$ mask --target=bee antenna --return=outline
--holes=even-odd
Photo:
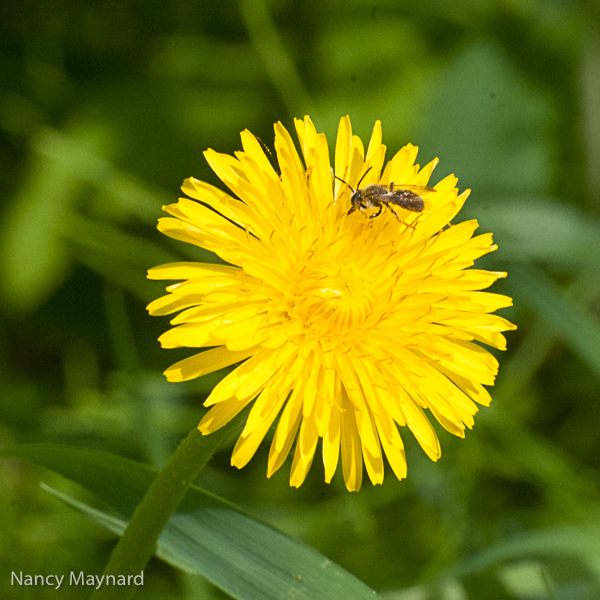
[[[357,185],[357,190],[360,186],[360,184],[368,173],[372,168],[372,166],[370,166],[365,172],[360,179]]]
[[[354,194],[355,192],[354,188],[352,188],[347,182],[335,175],[334,174],[334,178],[337,179],[348,186],[352,191]]]

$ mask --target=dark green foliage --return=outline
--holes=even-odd
[[[356,133],[367,139],[375,119],[381,119],[389,157],[408,141],[420,146],[419,163],[441,158],[432,183],[453,172],[473,192],[460,218],[478,218],[481,232],[492,231],[501,249],[481,262],[481,267],[509,271],[491,290],[512,295],[516,306],[501,313],[520,327],[509,335],[491,407],[477,414],[475,428],[461,441],[438,429],[444,456],[433,465],[406,431],[409,479],[398,483],[389,470],[383,486],[348,495],[339,476],[327,487],[318,460],[300,491],[287,487],[287,464],[270,480],[265,479],[267,447],[241,472],[229,467],[230,448],[217,454],[199,484],[321,552],[390,600],[594,600],[600,596],[599,380],[600,376],[600,12],[595,3],[564,0],[518,2],[490,1],[275,2],[52,2],[6,2],[0,20],[0,282],[0,444],[53,442],[107,451],[160,467],[203,413],[202,402],[223,372],[184,384],[166,384],[160,372],[190,352],[161,350],[155,338],[169,326],[166,319],[148,318],[143,306],[162,293],[162,284],[145,280],[146,268],[174,260],[214,260],[210,253],[167,240],[154,229],[161,205],[176,201],[182,179],[191,175],[220,185],[201,155],[208,146],[225,153],[240,149],[239,131],[248,127],[272,149],[275,120],[293,130],[292,118],[309,113],[332,147],[339,118],[349,113]],[[0,598],[57,598],[55,590],[10,587],[10,570],[34,573],[102,572],[115,538],[38,487],[39,479],[82,503],[108,509],[77,486],[26,462],[3,458],[0,473]],[[224,598],[199,576],[186,575],[157,560],[150,563],[143,599]],[[64,588],[60,598],[77,600],[80,590]]]

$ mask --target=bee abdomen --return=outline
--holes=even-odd
[[[425,207],[425,203],[422,197],[412,191],[406,190],[396,190],[390,195],[391,197],[387,201],[410,211],[419,212],[423,211]]]

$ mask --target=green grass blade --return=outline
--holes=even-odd
[[[278,600],[289,597],[298,600],[375,599],[380,596],[342,568],[314,550],[257,521],[226,501],[194,487],[190,489],[159,538],[157,554],[170,563],[188,572],[200,574],[235,598],[242,600]],[[19,445],[0,449],[0,456],[17,456],[49,468],[77,482],[111,505],[121,515],[119,519],[61,495],[61,499],[116,533],[120,533],[157,473],[150,467],[109,453],[49,444]]]
[[[524,300],[545,321],[550,329],[581,358],[600,377],[600,320],[589,311],[569,300],[556,284],[551,280],[539,269],[532,265],[514,264],[506,268],[510,273],[505,286],[513,296],[515,303]]]
[[[524,260],[542,261],[571,269],[586,266],[597,267],[600,254],[600,221],[575,207],[547,197],[501,198],[482,202],[482,205],[466,206],[463,215],[478,219],[480,226],[479,232],[490,231],[494,233],[494,240],[500,248],[498,261],[508,257],[516,262]]]

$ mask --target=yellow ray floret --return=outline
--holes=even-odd
[[[232,464],[240,468],[253,458],[265,437],[271,438],[267,475],[272,476],[292,453],[290,485],[300,487],[307,475],[320,445],[326,483],[332,480],[340,462],[346,487],[353,492],[361,487],[364,468],[372,484],[383,483],[385,460],[399,480],[407,476],[406,456],[399,428],[407,427],[432,461],[441,458],[441,444],[430,420],[431,415],[450,433],[461,438],[474,424],[479,405],[488,406],[492,399],[484,386],[494,385],[499,362],[480,344],[506,349],[503,333],[516,327],[493,311],[512,305],[510,297],[482,291],[507,273],[472,269],[476,259],[496,249],[490,233],[474,236],[478,221],[452,222],[471,192],[459,192],[454,174],[433,185],[429,182],[438,159],[421,168],[415,164],[418,148],[409,143],[386,162],[380,121],[376,122],[366,150],[347,116],[340,121],[332,164],[326,139],[308,118],[294,120],[300,152],[282,123],[275,124],[275,151],[277,166],[250,131],[242,131],[242,150],[231,156],[207,149],[205,159],[232,194],[193,178],[186,179],[182,188],[187,197],[163,209],[172,216],[159,220],[159,228],[165,235],[211,250],[227,264],[180,262],[149,269],[149,279],[177,281],[147,307],[152,315],[177,314],[160,340],[164,348],[207,348],[165,370],[168,381],[186,381],[230,366],[232,370],[213,388],[204,405],[211,407],[198,426],[203,435],[212,433],[250,405],[246,424],[233,451]],[[393,193],[372,196],[373,184],[422,195],[422,205],[405,208]],[[357,198],[373,198],[371,205],[357,203]]]

